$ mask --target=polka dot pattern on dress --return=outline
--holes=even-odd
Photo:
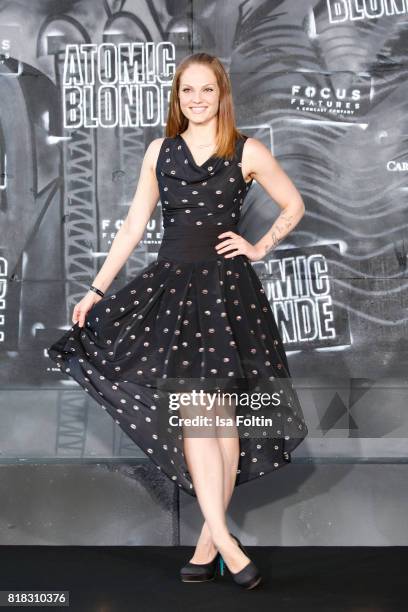
[[[213,156],[197,166],[183,137],[164,137],[156,167],[162,207],[164,234],[158,257],[121,289],[99,301],[88,313],[84,329],[75,324],[48,349],[49,357],[69,376],[76,380],[127,435],[175,485],[195,497],[195,490],[184,458],[183,437],[180,428],[170,425],[166,385],[185,391],[202,388],[208,391],[223,390],[252,390],[269,385],[281,398],[278,408],[267,406],[257,410],[257,415],[272,418],[273,424],[269,428],[243,425],[239,429],[240,451],[236,485],[261,477],[289,463],[291,453],[306,436],[308,431],[296,392],[291,382],[287,358],[275,319],[261,282],[249,260],[243,254],[228,259],[214,250],[221,232],[231,230],[237,233],[241,209],[252,182],[246,183],[242,174],[242,152],[246,137],[238,140],[234,158],[227,160]],[[253,414],[255,410],[239,407],[243,416]]]

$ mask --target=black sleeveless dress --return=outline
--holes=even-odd
[[[174,483],[191,495],[197,496],[184,456],[182,428],[173,417],[179,412],[168,401],[175,393],[196,391],[237,393],[236,412],[240,446],[236,486],[264,475],[291,462],[290,454],[306,436],[308,431],[297,395],[292,383],[283,343],[262,284],[248,258],[242,255],[226,258],[215,250],[214,245],[223,240],[218,234],[231,230],[236,233],[244,200],[252,182],[245,183],[241,170],[242,150],[247,137],[243,135],[237,140],[234,158],[228,160],[212,156],[201,165],[196,164],[185,140],[178,136],[163,138],[156,169],[162,207],[164,233],[157,259],[117,292],[103,297],[87,314],[83,329],[76,324],[48,349],[49,357],[92,396],[120,427]],[[269,397],[269,403],[260,401],[261,393]]]

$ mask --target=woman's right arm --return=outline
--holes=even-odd
[[[91,284],[102,291],[106,291],[120,270],[143,237],[147,224],[156,206],[160,196],[155,172],[159,151],[164,138],[157,138],[150,143],[144,155],[136,191],[124,222],[116,234],[104,263]],[[88,291],[84,297],[74,308],[72,319],[73,323],[78,322],[81,327],[84,325],[85,317],[90,308],[102,298],[92,291]]]

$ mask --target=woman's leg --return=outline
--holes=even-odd
[[[229,426],[225,428],[217,427],[216,434],[223,460],[224,474],[223,478],[224,486],[224,510],[226,511],[229,505],[235,486],[236,477],[239,460],[239,455],[240,447],[237,426]],[[190,560],[194,563],[207,563],[213,559],[217,550],[213,541],[211,535],[207,522],[204,521],[193,557]],[[235,404],[231,403],[232,409],[227,406],[223,406],[221,402],[217,402],[215,406],[216,414],[222,418],[233,418],[235,411]]]
[[[216,431],[209,429],[205,429],[204,437],[199,437],[202,431],[193,433],[193,429],[187,428],[184,431],[184,453],[200,507],[208,527],[213,542],[222,555],[225,561],[232,572],[239,572],[249,561],[248,557],[240,550],[235,541],[229,534],[225,513],[224,504],[225,491],[224,486],[224,476],[225,472],[223,455]],[[228,476],[231,480],[231,469],[228,469]],[[187,412],[198,414],[200,410]],[[215,418],[214,409],[210,414]]]

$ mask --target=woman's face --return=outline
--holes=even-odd
[[[183,113],[189,121],[199,124],[207,123],[212,118],[217,115],[219,104],[219,89],[215,75],[209,67],[198,64],[194,64],[186,68],[182,74],[180,79],[179,96],[180,106]]]

